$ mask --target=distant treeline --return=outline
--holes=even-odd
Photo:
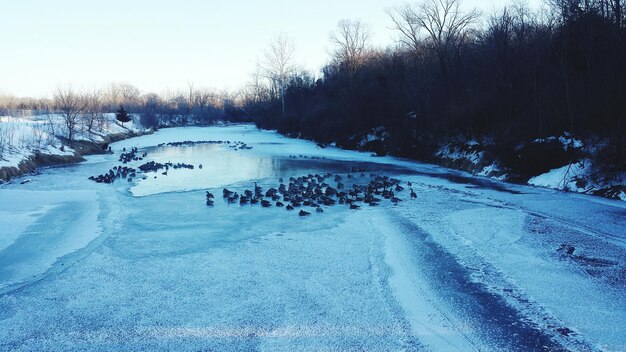
[[[143,93],[130,83],[114,83],[100,89],[88,90],[76,89],[68,85],[59,85],[52,93],[52,99],[41,98],[17,97],[6,95],[0,95],[0,116],[9,115],[17,117],[55,113],[63,116],[69,125],[86,125],[88,129],[93,116],[116,112],[122,107],[130,113],[138,116],[141,124],[147,128],[157,128],[161,126],[181,125],[189,123],[196,124],[210,124],[214,122],[234,118],[238,113],[232,111],[240,108],[236,105],[237,95],[226,91],[220,91],[201,88],[196,88],[190,83],[186,91],[169,92],[161,95],[154,93]]]
[[[420,159],[429,159],[440,142],[448,137],[462,135],[480,140],[489,139],[495,147],[493,151],[505,163],[513,157],[520,143],[542,137],[559,135],[566,131],[582,138],[597,138],[599,144],[605,146],[602,152],[603,162],[615,171],[626,171],[626,25],[624,0],[551,0],[548,11],[534,13],[523,5],[515,4],[500,10],[480,26],[476,12],[461,10],[457,0],[427,0],[421,3],[407,5],[388,11],[398,33],[398,46],[384,50],[370,49],[367,44],[367,30],[360,22],[343,21],[331,38],[337,45],[336,53],[323,71],[323,77],[316,80],[306,73],[295,71],[284,80],[283,94],[258,94],[243,102],[246,112],[263,128],[276,129],[283,133],[352,148],[358,142],[353,137],[382,126],[389,136],[382,142],[371,147],[379,152]]]

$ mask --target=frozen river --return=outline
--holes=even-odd
[[[463,351],[626,350],[626,205],[622,202],[502,183],[420,163],[331,148],[318,148],[315,143],[287,138],[246,125],[224,127],[163,129],[154,134],[112,144],[115,154],[94,156],[75,166],[45,169],[40,174],[0,186],[0,351],[134,350],[232,351],[355,350]],[[245,189],[277,187],[280,180],[311,174],[339,175],[349,183],[366,183],[373,173],[398,178],[406,189],[396,194],[401,200],[396,206],[384,199],[378,207],[364,206],[354,211],[346,205],[322,206],[324,212],[303,217],[282,207],[229,204],[221,198],[223,186],[240,193]],[[109,184],[96,184],[87,177],[102,174],[118,164],[119,154],[134,147],[147,157],[125,165],[136,167],[148,161],[192,164],[194,169],[168,169]],[[163,142],[228,140],[232,143],[164,146]],[[205,206],[205,191],[215,194],[215,206]],[[251,149],[232,148],[236,141],[245,142]],[[409,199],[408,181],[418,198]]]

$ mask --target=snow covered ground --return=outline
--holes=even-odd
[[[437,351],[626,350],[626,260],[626,203],[599,198],[503,183],[429,165],[333,148],[319,148],[312,142],[291,139],[247,125],[204,128],[173,128],[112,144],[115,154],[92,156],[76,166],[46,169],[25,185],[16,180],[0,187],[0,350],[286,350],[433,350]],[[280,208],[222,203],[221,186],[240,191],[256,182],[265,189],[278,184],[278,178],[330,172],[346,177],[353,167],[379,173],[410,181],[418,199],[410,200],[406,190],[398,194],[403,202],[353,210],[338,204],[306,218]],[[196,168],[175,170],[100,185],[86,179],[117,166],[119,153],[134,147],[148,153],[146,160],[129,163],[133,168],[148,160],[191,163]],[[203,144],[185,147],[158,147],[162,142],[217,140],[244,141],[253,149],[236,151],[223,144]],[[206,189],[216,194],[216,205],[208,208],[204,203]]]
[[[538,186],[557,189],[564,189],[575,190],[579,192],[586,192],[585,188],[578,187],[576,184],[576,179],[584,177],[589,172],[588,170],[591,162],[588,159],[579,163],[576,163],[553,169],[546,173],[532,178],[528,182],[528,184]]]
[[[51,155],[73,155],[75,151],[66,146],[62,142],[57,136],[65,136],[67,133],[61,116],[56,114],[38,115],[30,117],[22,117],[0,116],[0,167],[17,167],[20,163],[36,153],[41,153]],[[141,130],[138,122],[134,121],[123,126],[119,125],[115,119],[115,114],[103,114],[101,127],[96,123],[91,134],[78,126],[75,137],[78,140],[89,140],[99,142],[103,140],[103,136],[131,131],[137,132]]]
[[[592,176],[593,169],[591,160],[587,159],[583,159],[577,162],[553,169],[543,174],[531,178],[527,183],[531,185],[580,193],[591,193],[609,187],[618,187],[610,195],[606,194],[606,196],[620,200],[626,201],[626,187],[623,185],[626,184],[626,175],[622,175],[614,180],[608,181],[601,181],[595,180]]]
[[[526,177],[523,181],[530,185],[585,194],[599,194],[613,199],[626,200],[626,174],[613,175],[609,180],[605,174],[599,172],[599,166],[594,164],[595,156],[602,147],[604,142],[590,141],[587,147],[581,140],[574,138],[569,132],[565,132],[560,136],[533,140],[526,144],[518,146],[518,151],[528,147],[533,148],[544,148],[547,152],[551,147],[558,148],[577,156],[569,161],[566,156],[561,156],[562,164],[555,163],[553,168],[542,173]],[[480,142],[474,139],[468,139],[462,136],[458,136],[448,143],[442,143],[435,154],[438,163],[456,169],[464,170],[477,175],[505,181],[511,179],[507,172],[513,171],[501,165],[490,152],[485,152],[490,148],[495,148],[494,141],[487,138]],[[535,154],[534,158],[542,157]]]

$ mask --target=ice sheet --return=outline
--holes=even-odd
[[[23,186],[18,183],[0,186],[0,228],[4,230],[0,258],[3,283],[26,281],[19,290],[9,288],[0,297],[0,349],[15,350],[170,350],[225,349],[239,350],[348,349],[383,350],[530,350],[544,344],[555,351],[562,345],[574,349],[623,349],[624,341],[620,333],[624,303],[622,280],[626,244],[625,203],[508,184],[410,161],[316,146],[313,142],[289,139],[270,131],[260,131],[248,125],[217,128],[174,128],[113,144],[116,154],[89,157],[87,162],[72,167],[47,169]],[[336,206],[304,219],[283,209],[228,205],[219,197],[222,185],[238,190],[251,187],[254,180],[264,189],[277,185],[277,178],[331,170],[346,173],[352,164],[389,172],[412,184],[419,198],[410,201],[406,192],[397,208],[389,204],[355,211]],[[161,175],[144,184],[119,180],[110,185],[96,184],[86,179],[116,166],[120,150],[137,146],[159,160],[193,163],[197,169]],[[187,140],[226,140],[246,142],[253,149],[234,151],[217,147],[163,149],[168,155],[153,149],[157,144]],[[207,188],[218,196],[214,208],[203,205]],[[611,264],[601,268],[586,265],[587,257]],[[577,248],[571,257],[558,250],[563,243]],[[574,330],[576,336],[564,337],[555,329],[565,327]],[[258,173],[257,161],[265,159],[269,166]]]
[[[0,292],[13,285],[26,282],[43,274],[62,257],[84,247],[101,233],[98,222],[99,209],[95,192],[85,191],[24,191],[0,189],[0,214],[3,218],[0,233]]]

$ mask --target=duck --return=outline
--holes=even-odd
[[[233,193],[227,198],[229,203],[233,203],[237,201],[239,199],[239,195],[235,192],[236,193]]]
[[[254,190],[255,196],[262,196],[262,188],[257,185],[257,182],[254,182]]]
[[[300,210],[299,215],[300,216],[306,216],[310,215],[310,213],[306,211],[302,210]]]

